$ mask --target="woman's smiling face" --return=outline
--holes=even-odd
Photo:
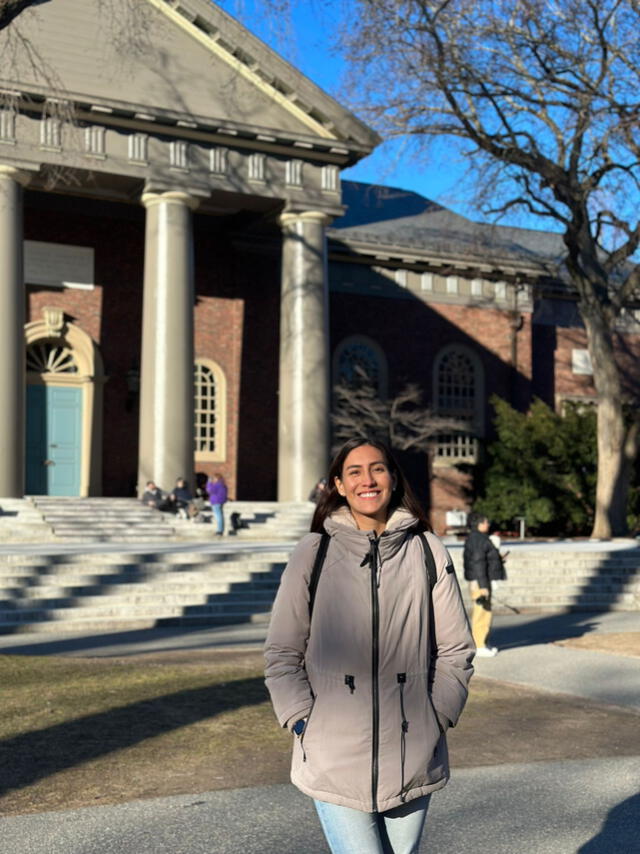
[[[384,455],[380,450],[369,445],[362,445],[352,450],[346,457],[341,476],[335,478],[336,487],[340,495],[345,498],[358,527],[363,530],[384,530],[388,515],[388,509],[395,486],[395,478],[391,473]]]

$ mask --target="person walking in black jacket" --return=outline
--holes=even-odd
[[[491,582],[505,579],[506,575],[501,557],[488,535],[490,523],[486,516],[474,512],[469,515],[468,522],[470,533],[465,543],[464,552],[464,578],[470,582],[470,593],[473,603],[471,622],[473,638],[477,648],[476,656],[491,657],[497,654],[497,648],[486,646],[492,620],[491,599]]]

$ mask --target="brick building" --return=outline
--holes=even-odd
[[[565,397],[593,397],[585,340],[572,299],[557,273],[563,247],[557,235],[475,224],[411,192],[340,181],[340,171],[368,154],[379,140],[373,132],[214,5],[204,0],[112,0],[60,0],[25,11],[0,37],[0,463],[0,494],[132,495],[151,477],[165,487],[195,470],[224,473],[234,498],[301,500],[326,469],[329,439],[330,386],[357,360],[373,368],[382,394],[417,381],[434,411],[460,419],[461,430],[439,438],[431,465],[413,475],[430,492],[435,523],[442,530],[446,510],[464,505],[464,478],[453,464],[476,462],[492,420],[488,400],[494,392],[524,409],[534,394],[556,405]],[[629,316],[620,347],[632,370],[639,349],[635,319]],[[41,58],[35,66],[10,50],[13,26]],[[144,39],[130,45],[133,15],[143,15]]]

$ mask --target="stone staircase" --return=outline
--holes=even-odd
[[[621,549],[609,550],[604,545],[602,550],[573,550],[566,548],[556,551],[551,547],[519,546],[511,551],[506,563],[508,581],[497,584],[494,593],[494,612],[499,613],[510,613],[508,605],[522,612],[611,610],[640,611],[640,547],[636,546]],[[462,548],[450,548],[465,600],[468,604],[467,584],[462,577]]]
[[[496,596],[523,610],[640,610],[640,549],[636,548],[631,550],[607,551],[588,553],[536,551],[526,551],[512,560],[510,555],[507,562],[508,581],[499,587]]]
[[[52,527],[45,522],[41,513],[30,499],[1,497],[0,502],[0,544],[19,543],[43,543],[55,541]]]
[[[50,527],[56,539],[68,542],[151,542],[172,540],[176,533],[172,524],[173,517],[146,506],[134,498],[72,498],[36,496],[31,499],[35,509],[40,513],[45,524]]]
[[[134,629],[173,625],[218,625],[267,620],[289,550],[256,550],[250,553],[221,549],[212,553],[179,551],[119,552],[96,552],[61,554],[0,555],[0,633],[29,632],[105,631],[127,628]]]
[[[205,513],[206,524],[201,524],[147,507],[134,498],[72,498],[35,496],[30,499],[13,502],[20,507],[20,517],[24,523],[12,535],[4,537],[0,529],[0,542],[25,541],[42,541],[86,543],[93,542],[147,543],[176,540],[204,542],[214,539],[215,531],[211,523],[211,513]],[[264,502],[230,501],[225,506],[225,533],[239,540],[282,541],[296,541],[308,531],[314,505],[309,502]],[[239,513],[245,526],[234,532],[231,523],[231,514],[235,512]],[[8,534],[11,529],[8,518],[4,529]]]
[[[27,632],[103,631],[173,625],[219,625],[267,620],[281,574],[293,546],[260,547],[233,543],[195,551],[175,544],[160,550],[78,551],[53,554],[0,554],[0,633]],[[640,549],[584,553],[520,548],[513,551],[509,559],[509,580],[496,590],[495,612],[509,612],[504,602],[521,612],[548,612],[570,610],[640,610]],[[460,576],[461,550],[451,549]],[[462,593],[467,599],[467,586],[461,578]]]
[[[296,541],[309,532],[310,523],[315,507],[312,502],[259,502],[233,501],[225,505],[225,522],[227,531],[231,531],[230,517],[233,512],[240,512],[241,520],[247,523],[248,527],[239,529],[236,533],[238,540]]]

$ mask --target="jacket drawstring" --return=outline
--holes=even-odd
[[[406,802],[405,783],[405,768],[406,746],[406,734],[408,730],[409,723],[406,719],[404,704],[404,685],[406,681],[406,673],[400,673],[396,675],[399,686],[400,694],[400,705],[402,721],[401,726],[401,787],[400,794],[402,802]]]
[[[378,539],[374,534],[370,539],[370,547],[368,552],[363,559],[360,566],[363,567],[369,564],[376,569],[376,587],[379,588],[381,580],[381,562],[378,544]]]
[[[345,675],[344,681],[346,686],[349,687],[351,695],[355,692],[355,679],[353,675]]]

